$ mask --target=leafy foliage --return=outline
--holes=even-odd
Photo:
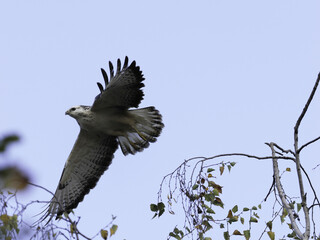
[[[15,142],[19,141],[19,139],[20,139],[18,135],[17,135],[11,134],[13,135],[9,135],[4,137],[0,140],[0,153],[2,153],[6,151],[8,146]]]
[[[25,172],[17,167],[18,166],[7,166],[3,167],[0,167],[0,189],[7,188],[15,189],[19,189],[21,190],[27,187],[27,184],[29,180],[29,178]],[[7,135],[0,139],[0,154],[4,154],[4,153],[8,148],[9,146],[18,141],[19,141],[19,137],[16,135]],[[3,165],[6,162],[2,162]]]
[[[240,153],[219,154],[209,158],[197,157],[186,160],[171,173],[165,176],[162,181],[158,195],[158,204],[152,204],[150,207],[152,211],[157,213],[155,215],[161,216],[163,212],[159,213],[159,203],[163,204],[162,196],[164,182],[168,181],[168,193],[167,198],[168,212],[174,215],[173,207],[173,203],[178,203],[178,199],[180,199],[185,216],[185,223],[182,231],[176,226],[173,231],[169,233],[169,238],[181,239],[187,236],[195,237],[200,240],[211,239],[207,235],[213,231],[215,227],[225,230],[223,233],[223,239],[228,240],[233,236],[242,236],[247,240],[251,238],[252,228],[257,223],[263,224],[259,215],[259,211],[262,207],[261,204],[267,200],[271,193],[274,193],[274,200],[271,219],[266,221],[266,225],[259,239],[266,235],[272,240],[276,239],[276,234],[273,230],[274,222],[278,219],[282,225],[286,223],[290,233],[286,237],[292,239],[320,239],[320,235],[316,232],[315,209],[317,207],[317,220],[319,220],[320,202],[313,184],[301,163],[300,156],[301,151],[308,146],[320,140],[320,136],[300,146],[298,141],[299,127],[311,103],[320,81],[320,72],[314,86],[305,106],[302,111],[294,127],[294,150],[285,150],[274,142],[266,143],[271,150],[272,156],[261,157],[248,154]],[[238,204],[229,209],[223,202],[222,191],[223,187],[218,182],[217,178],[225,173],[226,167],[231,173],[231,169],[235,166],[236,162],[226,162],[212,163],[214,159],[220,159],[227,157],[243,157],[261,160],[271,160],[273,169],[273,183],[267,195],[261,203],[256,206],[249,207],[245,205],[240,212]],[[289,197],[286,193],[281,179],[285,173],[292,174],[291,167],[286,166],[280,175],[278,163],[281,160],[291,160],[295,165],[296,170],[297,186],[299,197]],[[312,198],[312,204],[308,206],[307,196],[304,186],[304,179],[301,173],[303,172],[311,190],[308,196]],[[222,209],[225,211],[225,218],[218,219],[216,212]],[[301,224],[299,214],[304,216],[305,224]],[[311,237],[311,223],[313,228],[313,232]],[[231,224],[234,229],[232,232],[231,228]],[[164,211],[164,207],[160,208]],[[292,199],[299,199],[298,201]]]

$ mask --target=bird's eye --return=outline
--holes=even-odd
[[[73,108],[70,109],[70,111],[75,111],[77,109],[73,107]]]

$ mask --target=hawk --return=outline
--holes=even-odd
[[[162,122],[162,117],[157,109],[153,106],[137,109],[129,109],[138,107],[144,95],[142,90],[144,78],[139,66],[133,61],[128,67],[128,57],[125,58],[122,68],[120,59],[117,60],[117,67],[115,73],[113,64],[109,61],[110,75],[110,81],[105,70],[101,69],[105,84],[104,88],[101,83],[97,82],[100,92],[96,97],[92,106],[85,106],[81,105],[70,108],[65,114],[75,119],[78,123],[80,127],[80,132],[71,152],[65,164],[58,186],[45,214],[40,220],[43,220],[49,217],[49,221],[56,216],[56,219],[64,213],[69,213],[81,202],[89,191],[94,188],[102,174],[107,170],[119,145],[124,155],[133,154],[142,151],[149,146],[149,142],[155,142],[160,134],[164,125]]]

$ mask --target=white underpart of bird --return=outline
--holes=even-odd
[[[133,61],[128,67],[128,57],[126,57],[122,69],[120,59],[118,59],[116,73],[111,62],[109,62],[110,74],[110,82],[108,76],[104,69],[101,69],[105,84],[104,89],[101,83],[97,83],[101,93],[96,97],[92,106],[76,106],[69,109],[66,114],[76,119],[80,127],[80,132],[71,152],[65,164],[58,186],[54,195],[49,204],[45,214],[40,218],[40,222],[49,217],[48,222],[54,217],[59,218],[62,214],[71,212],[83,200],[85,195],[89,193],[90,189],[94,188],[101,176],[108,168],[112,161],[115,152],[119,145],[124,155],[130,154],[134,154],[143,150],[148,147],[150,142],[155,142],[160,134],[164,125],[159,111],[153,106],[137,109],[144,95],[142,90],[144,78],[139,66]]]

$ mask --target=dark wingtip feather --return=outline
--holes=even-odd
[[[98,87],[101,93],[104,91],[102,84],[99,82],[97,82]]]
[[[136,67],[136,61],[135,60],[130,64],[129,68],[133,68]]]
[[[126,69],[128,66],[128,62],[129,60],[127,56],[126,55],[124,62],[123,69]]]
[[[104,80],[105,84],[105,86],[106,88],[109,82],[108,76],[106,72],[102,67],[101,70]]]
[[[121,68],[121,61],[119,58],[117,61],[117,70],[116,74],[118,74],[120,72]]]
[[[111,61],[109,61],[110,77],[111,80],[114,76],[114,70],[113,65]]]

